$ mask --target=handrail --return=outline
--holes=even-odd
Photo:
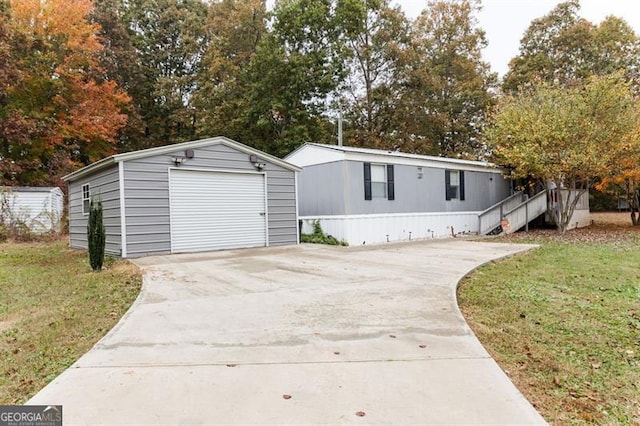
[[[519,191],[504,199],[478,214],[478,233],[482,235],[498,227],[503,217],[504,210],[511,207],[514,203],[518,204],[522,202],[523,195],[523,191]]]
[[[512,209],[504,213],[504,217],[512,213],[526,205],[532,202],[543,195],[546,195],[547,191],[546,189],[529,198],[523,202]]]
[[[525,219],[521,218],[516,221],[525,220],[525,225],[528,227],[529,206],[546,196],[549,190],[543,190],[530,198],[521,191],[518,192],[490,207],[484,211],[478,214],[478,230],[479,234],[484,234],[498,227],[503,219],[511,218],[511,216],[516,215],[524,209]],[[537,217],[540,206],[535,207]],[[514,201],[518,203],[511,208],[510,203],[512,205]],[[504,211],[505,207],[510,207],[509,211]],[[517,200],[517,197],[522,197],[524,200]]]
[[[511,224],[503,231],[508,234],[514,232],[523,227],[528,231],[528,225],[530,220],[535,218],[547,211],[548,207],[548,200],[547,196],[548,190],[544,190],[530,198],[527,198],[525,201],[504,214],[504,218]]]
[[[522,191],[518,191],[512,195],[493,205],[480,213],[479,214],[480,217],[499,207],[504,204],[505,204],[510,201],[514,198],[518,196],[522,196],[523,192]]]

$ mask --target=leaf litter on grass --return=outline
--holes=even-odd
[[[109,260],[105,269],[99,273],[91,272],[85,252],[67,249],[65,240],[41,243],[0,243],[0,404],[21,404],[74,362],[113,326],[132,303],[139,291],[141,283],[141,275],[137,267],[125,261]]]
[[[554,230],[539,230],[496,238],[495,241],[516,242],[535,242],[542,246],[537,250],[481,268],[462,283],[459,290],[460,306],[467,320],[481,341],[514,382],[546,419],[554,424],[640,424],[640,324],[638,320],[640,301],[640,229],[632,227],[628,215],[594,215],[592,227],[569,231],[562,237]]]

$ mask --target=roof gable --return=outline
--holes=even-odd
[[[300,171],[299,167],[264,152],[222,136],[152,148],[113,155],[86,166],[62,178],[67,182],[76,180],[82,177],[117,163],[176,152],[221,144],[245,153],[251,155],[255,155],[270,162],[289,170],[296,171]]]

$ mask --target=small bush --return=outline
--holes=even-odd
[[[344,240],[340,240],[330,235],[326,235],[323,231],[321,227],[320,222],[316,220],[313,224],[313,228],[314,230],[312,234],[301,234],[300,239],[301,243],[309,243],[322,244],[344,246],[348,245]]]
[[[90,208],[89,219],[87,225],[87,231],[89,258],[92,269],[96,271],[100,271],[103,265],[105,256],[106,234],[103,222],[103,212],[101,200],[92,199],[90,203]]]
[[[36,240],[38,236],[33,232],[31,230],[24,222],[15,222],[11,228],[11,236],[13,241],[20,242],[32,242]]]

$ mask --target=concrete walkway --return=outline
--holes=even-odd
[[[324,424],[545,424],[542,418],[518,391],[469,330],[456,305],[456,285],[464,275],[482,263],[532,248],[532,246],[451,240],[350,248],[310,245],[145,258],[138,261],[145,271],[143,291],[134,305],[117,326],[88,353],[34,397],[30,404],[63,404],[64,424]]]

